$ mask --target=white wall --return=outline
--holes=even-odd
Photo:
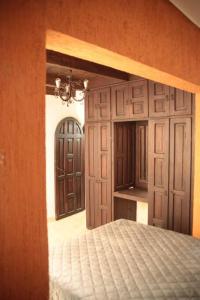
[[[83,127],[84,121],[84,103],[74,103],[68,106],[67,108],[67,104],[63,105],[62,101],[52,96],[46,95],[46,110],[45,114],[46,128],[46,187],[47,209],[47,215],[48,219],[55,218],[55,185],[54,180],[55,176],[54,171],[54,137],[56,128],[59,122],[63,119],[67,117],[72,117],[78,120]],[[148,220],[148,203],[137,202],[137,221],[141,223],[147,224]]]
[[[54,141],[55,131],[58,124],[61,120],[67,117],[72,117],[78,120],[83,127],[84,121],[84,103],[74,103],[69,105],[69,107],[65,104],[63,106],[62,101],[54,97],[55,96],[46,95],[45,104],[46,105],[45,110],[46,134],[46,188],[47,210],[47,218],[55,218],[55,185],[54,180],[55,176],[54,169]]]

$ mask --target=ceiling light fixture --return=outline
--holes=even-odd
[[[67,106],[75,101],[77,102],[81,102],[84,100],[86,93],[87,90],[88,92],[88,82],[90,82],[86,79],[82,80],[72,80],[72,76],[71,74],[67,76],[66,77],[66,82],[61,82],[61,78],[56,78],[55,83],[56,84],[55,91],[55,95],[56,97],[60,97],[62,99],[63,103],[67,103]]]

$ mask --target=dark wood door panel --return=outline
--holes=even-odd
[[[85,207],[84,198],[83,158],[82,152],[83,148],[83,144],[82,140],[83,136],[81,128],[79,123],[75,120],[71,118],[66,118],[59,124],[57,128],[55,137],[56,141],[56,181],[56,218],[58,219],[72,214],[77,212]],[[79,181],[79,184],[76,183]]]
[[[86,122],[89,121],[96,121],[97,119],[97,106],[98,104],[96,95],[95,91],[91,91],[87,93],[85,100],[85,118]]]
[[[169,101],[169,87],[163,84],[152,81],[149,81],[149,116],[152,117],[162,117],[169,116],[170,111],[169,110],[170,106]]]
[[[110,120],[111,110],[111,101],[110,99],[111,95],[110,88],[102,88],[100,89],[91,91],[87,93],[85,101],[85,116],[86,122],[91,121],[105,121]]]
[[[134,171],[133,173],[134,165],[134,155],[135,147],[133,143],[134,139],[134,135],[135,131],[134,130],[135,124],[124,122],[119,122],[115,124],[114,131],[114,163],[115,175],[114,173],[115,179],[114,177],[115,185],[115,190],[125,189],[126,188],[134,184]]]
[[[95,209],[96,189],[96,179],[98,174],[98,170],[97,166],[98,166],[97,158],[98,144],[97,146],[98,138],[98,123],[86,123],[85,128],[85,181],[86,211],[86,218],[87,228],[94,228],[95,226],[95,216],[96,214]]]
[[[139,81],[134,81],[129,83],[129,106],[128,104],[129,112],[129,118],[137,119],[144,118],[148,117],[148,103],[147,84],[148,80],[141,80]]]
[[[170,87],[170,115],[184,115],[191,114],[192,112],[192,94],[188,92],[175,88]]]
[[[139,121],[141,122],[136,122],[136,130],[135,149],[136,153],[135,166],[135,186],[139,188],[147,189],[148,181],[148,121],[142,121],[144,122]]]
[[[112,114],[112,118],[113,120],[117,120],[129,118],[129,107],[128,109],[129,101],[129,88],[127,84],[121,84],[123,85],[118,85],[111,88],[111,98]]]
[[[107,180],[97,180],[97,192],[98,198],[97,196],[98,201],[97,205],[98,209],[97,208],[96,222],[96,226],[100,226],[105,224],[111,221],[112,213],[111,215],[112,210],[111,203],[111,189],[110,182]]]
[[[101,121],[105,121],[110,120],[111,110],[111,104],[110,95],[111,93],[110,88],[103,88],[97,91],[96,90],[97,98],[97,116],[98,114],[97,120]]]
[[[137,209],[137,203],[138,202],[129,200],[122,198],[114,197],[114,220],[121,219],[121,218],[136,221]]]
[[[112,210],[111,193],[111,127],[110,122],[99,122],[95,123],[87,123],[86,126],[86,181],[86,200],[87,228],[93,228],[104,224],[111,221]]]
[[[170,190],[169,199],[169,228],[175,231],[189,234],[190,230],[190,217],[191,195],[191,135],[191,118],[176,118],[170,120],[170,177],[169,192]]]
[[[168,214],[168,184],[169,144],[169,119],[161,119],[157,120],[150,120],[149,123],[149,141],[149,158],[148,177],[149,185],[148,183],[149,199],[149,224],[162,227],[167,228],[168,219],[167,221]]]
[[[87,228],[90,229],[94,228],[95,226],[95,219],[96,213],[95,208],[96,190],[96,181],[94,178],[90,178],[86,176],[85,184],[86,186],[85,190],[86,204],[86,220]]]
[[[104,122],[102,123],[98,123],[98,144],[97,142],[98,148],[98,174],[96,182],[98,191],[96,197],[98,200],[97,211],[98,209],[97,216],[97,220],[96,225],[99,226],[111,221],[112,206],[111,195],[111,127],[110,122]]]

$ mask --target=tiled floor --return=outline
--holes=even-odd
[[[85,211],[83,211],[68,217],[62,219],[57,221],[49,221],[48,224],[48,235],[49,243],[55,243],[59,241],[69,239],[86,231],[86,215]]]

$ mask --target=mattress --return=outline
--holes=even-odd
[[[86,299],[88,300],[101,299],[110,299],[114,300],[121,299],[200,299],[200,241],[189,236],[127,220],[121,219],[97,228],[69,241],[64,241],[56,245],[50,245],[49,250],[50,294],[50,300]]]

